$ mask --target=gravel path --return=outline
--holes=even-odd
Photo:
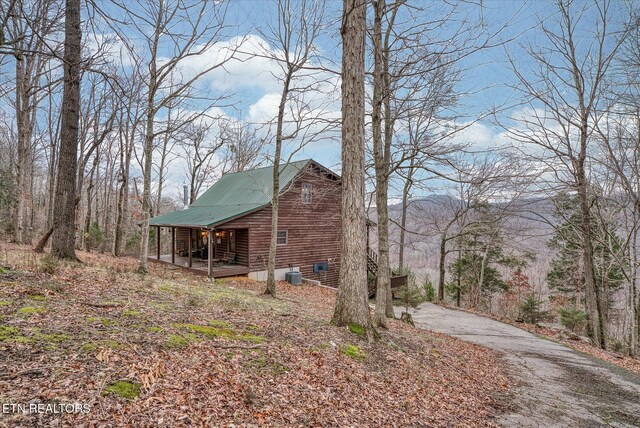
[[[512,408],[498,418],[498,424],[507,427],[597,427],[602,426],[625,427],[640,427],[640,376],[515,327],[484,317],[464,312],[447,309],[426,302],[417,309],[412,309],[411,313],[417,327],[444,333],[500,351],[512,367],[512,375],[518,382],[512,392]],[[399,316],[402,309],[396,308]]]

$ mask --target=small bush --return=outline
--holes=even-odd
[[[432,283],[429,278],[427,278],[424,285],[425,295],[425,300],[429,302],[433,302],[435,299],[435,289]]]
[[[49,254],[47,254],[40,259],[39,272],[52,275],[56,273],[59,268],[60,264],[59,260],[55,257]]]
[[[587,316],[586,312],[576,308],[564,308],[560,307],[558,311],[560,315],[560,320],[562,325],[570,330],[575,333],[583,333],[586,326]]]
[[[103,243],[104,239],[104,235],[97,222],[93,222],[90,226],[88,230],[85,234],[85,239],[89,248],[97,248]]]
[[[545,316],[544,312],[540,310],[540,303],[531,292],[526,297],[524,301],[520,307],[520,316],[524,322],[534,324],[536,324],[543,320]]]

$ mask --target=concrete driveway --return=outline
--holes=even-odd
[[[469,313],[447,309],[426,302],[417,309],[412,309],[411,313],[417,327],[447,334],[500,351],[511,366],[511,374],[517,383],[511,394],[513,407],[499,418],[497,422],[504,427],[596,427],[603,426],[626,427],[640,427],[640,376],[507,324]],[[402,308],[396,308],[399,317]]]

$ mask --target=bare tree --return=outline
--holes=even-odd
[[[237,172],[253,169],[261,166],[264,161],[260,155],[266,143],[265,138],[261,136],[259,130],[247,123],[227,119],[225,120],[220,120],[220,137],[224,144],[222,148],[222,174]]]
[[[342,56],[342,96],[343,100],[342,115],[342,203],[341,211],[342,223],[342,244],[338,294],[332,322],[335,326],[342,326],[352,323],[364,329],[368,337],[372,337],[375,333],[369,314],[367,298],[366,248],[364,184],[364,158],[365,136],[364,131],[365,109],[364,66],[367,2],[359,0],[344,0],[341,30],[343,51]]]
[[[210,134],[212,123],[203,121],[199,123],[193,123],[184,128],[181,134],[181,145],[184,151],[183,155],[187,165],[186,171],[189,184],[189,205],[195,201],[203,186],[207,181],[216,178],[214,174],[217,166],[215,154],[220,150],[224,143],[224,140],[218,139],[212,139]]]
[[[15,109],[18,145],[16,169],[17,175],[17,194],[14,233],[14,241],[21,243],[30,243],[32,238],[31,210],[32,200],[31,188],[32,170],[34,161],[33,146],[33,136],[36,125],[36,117],[41,100],[48,95],[47,89],[51,89],[45,80],[50,61],[55,53],[48,49],[58,49],[58,44],[49,39],[58,31],[62,10],[58,3],[48,0],[35,0],[30,2],[9,3],[7,12],[13,11],[5,16],[5,24],[15,60]]]
[[[280,97],[275,125],[275,140],[273,156],[273,182],[271,199],[272,213],[270,248],[267,266],[267,280],[265,294],[276,296],[275,277],[281,166],[283,158],[283,143],[296,142],[298,146],[290,149],[284,165],[288,164],[294,154],[320,134],[320,131],[311,129],[318,121],[317,112],[312,110],[305,96],[314,91],[321,83],[314,78],[314,73],[309,73],[306,69],[314,58],[316,51],[315,43],[323,27],[324,7],[322,2],[303,1],[294,3],[289,0],[278,0],[278,20],[277,25],[267,27],[261,34],[275,49],[264,53],[264,56],[277,63],[281,71],[277,77],[281,87]]]
[[[612,237],[606,237],[600,244],[609,249],[610,253],[615,256],[627,283],[626,318],[626,339],[630,355],[637,355],[640,348],[640,296],[638,290],[640,278],[640,110],[640,65],[637,60],[640,56],[640,24],[638,10],[632,10],[629,15],[629,35],[626,39],[616,65],[615,76],[610,80],[613,84],[609,99],[598,120],[594,125],[597,133],[598,155],[593,157],[593,163],[602,170],[598,175],[598,182],[601,187],[609,186],[608,204],[616,204],[618,211],[614,218],[608,220],[612,224],[621,224],[618,230],[622,237],[620,249],[611,247]],[[601,218],[601,211],[597,209],[597,213]]]
[[[513,70],[520,83],[519,89],[530,107],[527,113],[520,118],[518,127],[509,128],[510,135],[518,141],[531,144],[542,149],[533,159],[537,164],[547,168],[553,179],[548,181],[550,186],[563,185],[577,192],[580,201],[581,213],[582,256],[585,275],[586,305],[588,316],[588,332],[594,343],[603,348],[606,344],[606,323],[601,290],[597,287],[595,278],[591,220],[591,199],[589,195],[588,158],[593,145],[593,125],[605,99],[604,93],[607,89],[604,82],[627,32],[616,32],[611,21],[614,10],[611,1],[597,1],[582,3],[560,0],[557,4],[557,15],[551,19],[541,19],[539,24],[550,46],[543,50],[534,45],[526,49],[536,68],[525,71],[515,61],[511,60]]]
[[[77,158],[78,146],[78,131],[80,110],[81,46],[81,11],[80,0],[66,0],[65,11],[64,87],[62,109],[60,152],[58,166],[56,193],[54,205],[54,229],[52,237],[51,253],[56,257],[75,260],[75,239],[76,235],[75,222]]]
[[[117,195],[113,239],[112,254],[116,256],[120,255],[122,251],[122,242],[126,223],[128,218],[129,204],[129,190],[131,162],[137,133],[142,121],[143,101],[134,94],[138,94],[142,81],[137,79],[127,78],[125,85],[130,89],[120,102],[122,105],[118,110],[120,114],[118,120],[119,125],[118,130],[119,149],[118,154],[119,160],[118,164]],[[139,67],[133,67],[134,73]]]
[[[121,20],[108,19],[115,22],[114,27],[124,42],[131,40],[131,34],[135,34],[143,40],[144,48],[140,49],[134,44],[128,44],[129,53],[138,60],[134,61],[147,70],[140,74],[144,80],[145,103],[144,112],[144,141],[142,151],[143,188],[142,193],[142,212],[143,218],[140,243],[139,266],[140,271],[146,272],[148,268],[148,252],[149,220],[152,208],[151,187],[154,142],[159,133],[156,129],[157,117],[172,104],[178,102],[186,103],[192,100],[205,101],[209,106],[221,101],[225,96],[212,97],[202,93],[196,95],[193,90],[197,82],[205,75],[224,66],[232,57],[237,46],[232,46],[226,51],[219,52],[220,56],[200,69],[184,73],[183,68],[189,60],[201,57],[215,48],[215,44],[221,41],[225,34],[226,3],[206,0],[202,1],[162,0],[158,2],[149,0],[138,0],[133,2],[114,2],[125,17]],[[201,117],[208,106],[201,110],[195,111],[184,124]]]

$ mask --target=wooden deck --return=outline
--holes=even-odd
[[[208,275],[207,260],[193,259],[191,268],[188,267],[188,258],[186,257],[175,256],[175,264],[171,263],[171,254],[166,255],[161,255],[159,260],[155,257],[148,257],[149,261],[158,263],[162,263],[174,266],[178,268],[184,269],[193,273],[206,276]],[[218,278],[238,276],[246,276],[250,271],[247,266],[235,265],[225,265],[221,264],[218,266],[213,266],[212,273],[213,278]]]

